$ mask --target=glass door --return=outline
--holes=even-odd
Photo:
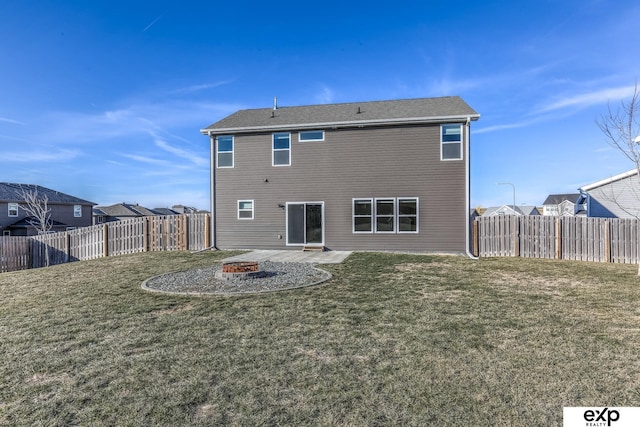
[[[324,241],[323,222],[323,214],[324,202],[296,202],[294,203],[287,203],[287,245],[323,245]]]

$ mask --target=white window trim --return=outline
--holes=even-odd
[[[82,206],[80,205],[74,205],[73,211],[74,215],[74,218],[81,218],[82,216]]]
[[[246,200],[238,200],[237,203],[237,219],[240,220],[253,220],[255,215],[255,204],[254,200],[244,199]],[[241,203],[245,203],[250,201],[251,205],[251,209],[241,209],[240,207]],[[246,218],[240,217],[240,212],[246,212],[250,211],[251,212],[251,216],[250,218]]]
[[[419,197],[398,197],[396,200],[397,209],[396,218],[397,234],[419,234]],[[416,231],[401,231],[399,226],[400,224],[400,217],[412,217],[415,215],[401,215],[399,211],[400,200],[410,200],[415,201],[416,205],[416,212],[415,216],[416,218]]]
[[[235,137],[232,135],[221,135],[217,137],[216,138],[216,167],[219,168],[234,168],[235,164]],[[219,154],[222,153],[229,153],[229,151],[224,151],[220,152],[219,149],[218,138],[221,137],[231,137],[232,149],[230,152],[232,155],[232,161],[231,166],[220,166],[219,163]]]
[[[375,210],[374,203],[374,198],[352,198],[352,233],[357,234],[373,234],[374,232],[375,226],[374,222],[375,218],[374,211]],[[368,217],[370,217],[371,221],[371,229],[368,231],[355,231],[355,221],[356,217],[355,210],[355,201],[369,201],[371,204],[371,213]],[[367,217],[366,215],[360,215],[357,217]]]
[[[3,230],[3,236],[10,236],[11,234],[10,230]]]
[[[17,203],[8,203],[8,209],[7,214],[8,212],[8,217],[18,217],[19,215],[19,204]],[[15,214],[10,213],[15,210]],[[12,206],[14,207],[12,210]]]
[[[284,167],[291,166],[292,162],[291,149],[291,133],[289,132],[276,132],[272,134],[272,166],[275,167]],[[289,140],[289,148],[285,149],[276,149],[275,146],[275,135],[277,134],[288,134]],[[290,152],[288,157],[289,163],[287,164],[275,164],[275,153],[276,151],[280,152],[281,151],[286,151]]]
[[[458,161],[463,160],[463,155],[464,157],[463,151],[464,145],[462,124],[456,123],[448,123],[440,125],[440,161]],[[443,141],[443,126],[460,126],[460,141]],[[448,159],[443,158],[443,146],[446,144],[460,144],[460,158],[446,158]]]
[[[419,202],[419,197],[381,197],[375,198],[357,197],[352,199],[352,234],[419,234],[420,230],[419,223],[420,225]],[[371,231],[355,231],[355,200],[364,200],[371,201],[372,205],[372,216],[371,214],[372,226]],[[377,231],[377,200],[393,200],[394,212],[393,218],[394,230],[392,231]],[[400,231],[399,226],[399,219],[402,217],[411,217],[414,215],[401,215],[399,212],[399,200],[411,200],[416,202],[416,231]]]
[[[392,197],[380,197],[374,199],[374,210],[373,229],[376,234],[397,234],[397,202],[396,198]],[[390,215],[378,215],[377,209],[377,205],[378,201],[388,200],[393,201],[393,224],[394,228],[393,231],[377,231],[377,220],[379,216],[387,217]]]
[[[325,131],[323,130],[307,130],[305,131],[299,131],[298,136],[299,143],[300,142],[324,142],[325,140]],[[322,132],[322,138],[320,139],[303,139],[302,134],[306,132]]]

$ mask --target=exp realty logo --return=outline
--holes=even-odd
[[[640,408],[632,407],[617,407],[613,408],[605,407],[601,408],[595,407],[565,407],[563,410],[563,427],[621,427],[640,426]]]

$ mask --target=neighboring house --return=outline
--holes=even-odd
[[[513,205],[502,205],[504,206],[488,207],[481,216],[502,216],[506,215],[527,216],[536,216],[540,215],[539,210],[534,206],[529,206],[525,205],[515,206],[515,211]]]
[[[154,216],[160,214],[141,205],[135,204],[120,203],[108,206],[97,206],[93,208],[94,224],[98,224],[132,218],[147,216]]]
[[[591,217],[628,218],[640,218],[640,181],[636,169],[634,169],[615,176],[586,185],[578,189],[581,196],[577,203],[586,205],[586,216]]]
[[[39,197],[47,197],[48,201],[47,205],[50,210],[50,216],[52,227],[50,231],[54,232],[81,227],[90,226],[92,222],[92,207],[95,203],[85,200],[38,185],[10,183],[0,183],[0,235],[10,235],[21,236],[37,234],[36,219],[29,216],[23,208],[25,201],[22,197],[22,191],[29,193],[37,192]]]
[[[480,116],[458,96],[384,101],[241,110],[200,131],[210,137],[213,166],[211,170],[212,232],[214,246],[225,249],[234,248],[297,249],[310,247],[343,250],[406,250],[432,252],[467,252],[469,220],[469,146],[470,124]]]
[[[202,211],[196,208],[182,205],[173,205],[170,209],[178,214],[191,214],[198,213],[202,212]]]
[[[545,216],[575,216],[579,213],[581,205],[577,203],[580,197],[580,193],[570,194],[553,194],[548,196],[543,203],[543,210],[542,214]]]

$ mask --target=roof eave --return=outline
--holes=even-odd
[[[591,184],[586,185],[579,188],[580,191],[588,191],[602,186],[608,184],[627,178],[634,175],[638,173],[637,169],[633,169],[626,172],[595,182]]]
[[[406,125],[436,123],[445,123],[451,121],[464,121],[468,120],[475,121],[479,120],[480,114],[469,114],[449,116],[389,119],[333,122],[275,125],[222,128],[206,128],[199,131],[204,135],[216,135],[228,133],[248,132],[275,131],[307,129],[332,129],[354,127],[385,126],[386,125]]]

